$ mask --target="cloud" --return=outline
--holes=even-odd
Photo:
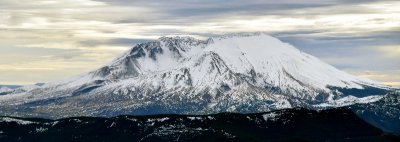
[[[100,40],[85,40],[79,41],[80,44],[85,46],[92,47],[103,45],[121,46],[131,47],[132,46],[136,44],[142,43],[154,40],[155,39],[143,39],[125,38],[116,38],[114,39],[98,41]]]
[[[398,43],[397,45],[393,45],[383,46],[373,47],[375,48],[379,51],[383,53],[388,58],[392,58],[397,59],[395,58],[400,58],[400,46]],[[400,61],[396,63],[400,68]]]
[[[397,51],[400,44],[400,27],[400,2],[387,0],[383,1],[373,0],[329,0],[325,1],[303,0],[286,0],[274,1],[256,0],[252,1],[238,0],[190,0],[186,1],[176,0],[167,1],[159,0],[152,1],[144,0],[59,0],[55,1],[45,0],[32,1],[24,0],[1,0],[0,5],[0,54],[3,58],[0,62],[0,67],[4,67],[0,73],[1,83],[9,83],[16,79],[20,83],[25,79],[25,83],[49,81],[63,78],[55,74],[70,76],[96,68],[109,61],[135,44],[167,35],[193,35],[199,37],[206,37],[235,32],[266,32],[300,48],[305,51],[320,58],[325,61],[349,72],[376,71],[389,74],[396,73],[384,71],[399,69],[399,58]],[[17,73],[31,73],[40,77],[27,77],[21,78]],[[70,71],[66,71],[64,67],[70,67]],[[17,72],[10,74],[13,70],[18,70]],[[54,74],[52,77],[45,74]],[[37,70],[47,70],[42,72]]]
[[[384,71],[354,71],[349,73],[351,73],[362,77],[369,78],[374,80],[379,81],[387,85],[395,86],[400,87],[400,70],[388,70]]]
[[[321,36],[321,32],[315,32],[304,31],[285,33],[278,33],[275,35],[284,41],[292,44],[306,52],[318,57],[323,60],[341,69],[352,70],[375,70],[377,71],[399,69],[400,67],[400,55],[397,51],[400,44],[399,36],[400,38],[400,32],[395,32],[399,29],[391,29],[393,30],[374,32],[365,34],[355,35],[337,34]]]

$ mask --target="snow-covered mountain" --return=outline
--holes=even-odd
[[[5,86],[0,86],[0,93],[8,92],[14,90]]]
[[[33,84],[35,85],[27,85],[23,86],[15,85],[5,85],[1,86],[0,84],[0,95],[15,94],[27,92],[32,90],[40,88],[41,86],[37,84]]]
[[[81,76],[69,80],[48,84],[22,93],[0,96],[0,109],[4,110],[0,115],[34,116],[49,117],[83,116],[109,116],[121,114],[148,114],[169,113],[204,114],[222,112],[257,112],[296,107],[316,108],[325,107],[334,107],[379,100],[390,88],[373,81],[356,77],[343,72],[296,48],[273,37],[260,33],[229,35],[201,40],[190,37],[162,37],[157,40],[137,45],[108,65]]]

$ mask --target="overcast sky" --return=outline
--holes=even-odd
[[[45,82],[63,79],[93,70],[109,62],[114,58],[131,47],[135,44],[167,35],[194,35],[198,37],[205,37],[237,32],[266,32],[307,52],[346,72],[379,81],[389,85],[400,85],[400,1],[348,0],[328,0],[324,1],[306,0],[213,0],[159,0],[155,1],[147,0],[52,0],[0,0],[0,84],[30,84],[38,82]]]

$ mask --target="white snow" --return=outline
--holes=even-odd
[[[50,123],[52,127],[53,126],[54,126],[58,124],[59,122],[60,121],[55,121]]]
[[[182,100],[193,100],[193,102],[207,102],[206,107],[200,112],[219,111],[240,111],[240,106],[251,106],[253,102],[272,102],[268,104],[257,105],[259,111],[267,111],[277,109],[296,107],[290,101],[306,100],[315,101],[320,92],[328,94],[324,103],[315,106],[321,107],[350,105],[351,104],[372,101],[376,101],[379,97],[360,98],[349,96],[340,96],[340,92],[327,88],[330,86],[344,88],[356,88],[361,89],[365,85],[380,88],[386,88],[382,84],[350,75],[331,66],[312,56],[297,49],[293,46],[278,39],[262,33],[246,34],[231,35],[211,38],[203,41],[188,37],[163,37],[149,44],[144,51],[146,55],[142,57],[131,57],[130,52],[125,53],[111,63],[107,65],[109,71],[96,70],[71,79],[47,84],[41,87],[35,86],[25,86],[23,91],[10,95],[0,95],[0,104],[9,106],[17,107],[34,101],[65,97],[67,102],[63,104],[71,106],[39,106],[47,109],[66,108],[73,110],[84,110],[86,104],[93,102],[90,106],[106,106],[110,103],[96,103],[102,102],[101,98],[105,100],[117,100],[122,97],[128,100],[120,104],[109,102],[118,108],[130,108],[134,109],[154,102],[151,98],[168,102],[178,102]],[[82,96],[69,98],[77,89],[99,85],[92,83],[97,80],[105,80],[99,87]],[[157,48],[149,45],[159,43],[163,53],[154,55],[155,59],[150,57],[151,48]],[[96,108],[84,111],[88,114],[98,114]],[[175,49],[171,50],[169,44],[176,44]],[[100,72],[106,75],[95,74]],[[222,106],[227,103],[231,106]],[[207,93],[207,97],[201,96]],[[268,88],[279,88],[274,90]]]
[[[194,120],[201,120],[203,118],[199,117],[186,117],[189,119],[193,121]]]
[[[333,100],[328,102],[319,104],[313,106],[319,107],[323,107],[321,108],[328,107],[339,107],[346,106],[354,104],[363,104],[373,102],[375,102],[379,100],[385,96],[377,95],[373,96],[369,96],[360,98],[353,96],[349,95],[351,96],[348,96],[341,98],[337,100]]]
[[[163,117],[165,118],[160,118],[156,120],[159,122],[163,122],[169,120],[169,118],[167,117]]]
[[[48,130],[48,128],[38,127],[40,128],[36,128],[36,133],[42,133]]]
[[[151,118],[146,121],[147,122],[163,122],[168,120],[171,118],[165,117],[163,118]]]
[[[267,113],[262,115],[264,120],[266,121],[270,120],[268,121],[275,121],[279,119],[280,116],[281,115],[275,112],[269,112],[271,113]]]
[[[0,87],[0,93],[5,92],[9,92],[13,90],[13,89],[3,86],[4,87]]]
[[[19,124],[20,125],[24,125],[33,124],[37,122],[33,122],[19,119],[7,117],[2,117],[1,119],[0,117],[0,121],[5,122],[15,122]]]
[[[303,85],[299,84],[287,77],[286,72],[288,73],[296,79],[307,85],[313,86],[317,89],[324,89],[325,91],[327,85],[340,87],[359,88],[363,88],[357,83],[366,84],[374,84],[377,82],[370,82],[350,75],[338,70],[332,66],[327,64],[312,56],[300,51],[291,45],[280,41],[277,39],[267,35],[263,34],[256,36],[251,36],[236,38],[221,39],[205,49],[205,51],[211,51],[215,52],[222,57],[232,70],[239,73],[248,74],[252,68],[256,72],[264,76],[264,81],[277,86],[288,86],[295,88],[302,89]]]

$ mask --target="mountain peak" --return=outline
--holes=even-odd
[[[306,53],[302,52],[293,46],[278,39],[263,33],[240,33],[201,40],[191,37],[162,37],[157,40],[136,45],[130,50],[110,64],[82,76],[63,82],[52,84],[17,95],[0,96],[0,103],[5,105],[18,104],[18,108],[37,108],[40,104],[40,109],[35,109],[26,114],[36,115],[44,113],[43,110],[52,115],[61,116],[76,114],[96,116],[106,116],[130,113],[141,114],[175,113],[194,114],[203,114],[223,112],[259,112],[285,108],[298,107],[314,108],[319,107],[332,107],[346,105],[373,100],[377,100],[388,91],[387,87],[375,82],[353,76],[341,71]],[[84,107],[93,109],[83,111]]]

